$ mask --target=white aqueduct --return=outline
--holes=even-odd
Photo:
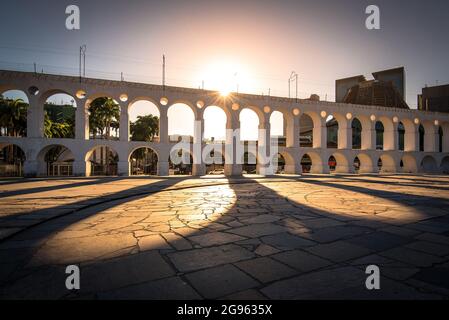
[[[301,160],[306,153],[312,161],[311,173],[329,173],[328,159],[333,156],[337,163],[335,171],[339,173],[354,173],[354,158],[360,161],[359,173],[379,173],[378,160],[382,161],[381,172],[396,173],[400,172],[415,173],[423,172],[438,173],[449,171],[449,114],[413,110],[306,100],[244,94],[232,94],[224,98],[214,91],[126,82],[10,71],[0,71],[0,93],[10,90],[21,90],[27,95],[29,102],[27,121],[27,137],[0,137],[0,148],[13,144],[21,148],[25,152],[24,172],[26,176],[46,176],[45,155],[52,146],[64,146],[74,154],[73,174],[77,176],[89,176],[91,168],[89,160],[93,150],[100,146],[107,146],[116,151],[118,158],[118,175],[125,176],[130,174],[130,156],[133,151],[143,147],[152,149],[158,156],[157,175],[168,176],[170,151],[175,143],[169,141],[167,109],[173,104],[182,103],[190,107],[197,121],[203,122],[204,110],[209,106],[219,106],[225,113],[227,118],[226,129],[239,129],[239,114],[244,107],[253,110],[259,118],[259,130],[258,146],[270,141],[270,116],[275,110],[283,113],[286,144],[277,150],[285,158],[285,173],[301,174]],[[44,104],[49,97],[59,92],[72,96],[76,105],[75,139],[49,139],[44,137]],[[109,97],[115,99],[121,107],[119,140],[89,139],[88,104],[98,97]],[[155,104],[160,111],[159,138],[157,142],[142,142],[130,141],[128,108],[137,100],[146,100]],[[313,145],[309,147],[300,147],[300,117],[304,113],[313,120]],[[332,114],[338,123],[338,148],[327,148],[327,134],[326,119]],[[235,155],[225,154],[225,175],[241,175],[243,166],[236,164]],[[360,149],[353,149],[352,138],[352,122],[357,118],[362,125]],[[380,121],[384,127],[383,150],[377,150],[375,124]],[[204,175],[205,165],[201,159],[193,159],[192,175]],[[398,127],[401,122],[405,130],[403,150],[399,150],[399,138]],[[204,147],[202,130],[196,130],[192,145],[196,144]],[[424,145],[421,152],[419,125],[424,127]],[[226,137],[226,144],[239,139],[230,135]],[[258,172],[263,173],[262,168],[258,167]]]

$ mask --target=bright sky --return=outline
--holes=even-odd
[[[288,96],[287,80],[293,70],[299,75],[299,98],[305,98],[315,93],[330,101],[334,101],[335,79],[362,74],[369,77],[372,72],[399,66],[406,66],[406,101],[412,107],[416,107],[417,95],[425,84],[431,85],[449,83],[449,41],[445,41],[449,32],[449,2],[445,0],[432,0],[425,2],[418,0],[378,0],[374,3],[381,9],[381,30],[371,31],[365,28],[365,8],[373,2],[366,0],[230,0],[224,1],[190,0],[153,1],[149,0],[120,1],[116,0],[75,0],[81,11],[81,30],[72,32],[65,28],[65,9],[69,2],[54,0],[4,0],[0,13],[0,69],[31,71],[35,62],[38,69],[48,73],[77,75],[79,46],[87,44],[86,76],[119,80],[122,71],[126,80],[158,84],[162,82],[161,75],[162,54],[167,56],[167,84],[198,88],[204,83],[204,88],[243,92]],[[187,130],[183,112],[172,115],[176,120],[176,127],[182,132]]]

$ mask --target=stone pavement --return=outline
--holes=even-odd
[[[238,179],[212,178],[84,178],[41,180],[0,180],[0,187],[0,286],[0,299],[284,299],[449,299],[449,176],[393,176],[321,175],[284,176],[266,178],[251,176]],[[382,289],[373,291],[365,288],[365,268],[372,263],[380,267]],[[65,268],[71,264],[79,264],[81,272],[81,290],[67,291]]]

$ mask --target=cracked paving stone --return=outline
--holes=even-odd
[[[370,254],[372,250],[362,247],[343,241],[338,241],[328,244],[321,244],[311,247],[305,248],[305,250],[311,253],[324,258],[330,260],[337,262],[341,262],[356,258]]]
[[[254,238],[272,234],[284,232],[285,231],[284,227],[270,223],[266,223],[268,224],[258,224],[246,226],[229,230],[228,232],[234,233],[243,236],[251,238]]]
[[[239,268],[243,270],[261,282],[265,283],[284,278],[290,277],[298,273],[297,271],[281,263],[266,257],[261,257],[263,258],[258,258],[239,262],[234,264]]]
[[[288,250],[306,247],[315,245],[316,242],[307,239],[292,235],[288,233],[281,233],[273,235],[265,236],[261,238],[261,241],[267,244],[277,248],[281,250]]]
[[[243,237],[233,234],[222,232],[211,232],[206,234],[190,236],[188,238],[192,241],[198,244],[202,247],[206,247],[225,244],[238,241],[245,239]]]
[[[254,253],[234,244],[224,245],[216,247],[212,247],[178,252],[168,254],[168,256],[177,269],[182,272],[186,272],[215,266],[223,264],[237,262],[237,261],[249,259],[255,257]]]
[[[201,298],[190,285],[177,276],[169,278],[143,283],[105,292],[99,293],[99,299],[112,300],[120,299],[121,300],[196,300]]]
[[[175,275],[175,272],[156,250],[144,252],[117,258],[111,260],[95,263],[80,267],[82,278],[82,283],[81,290],[84,292],[96,292],[117,289],[132,284],[136,284],[167,277]]]
[[[288,265],[302,272],[308,272],[313,270],[318,269],[332,265],[334,263],[329,261],[306,252],[298,250],[294,250],[292,251],[288,251],[273,255],[271,257]]]
[[[399,246],[404,245],[412,241],[412,239],[400,236],[385,232],[380,231],[351,238],[346,240],[347,242],[376,251],[380,251],[385,250]]]
[[[432,255],[411,249],[404,247],[399,247],[378,253],[383,256],[403,262],[414,266],[421,267],[428,267],[435,263],[438,263],[442,261],[442,258]]]
[[[234,266],[229,264],[223,266],[215,267],[185,275],[189,282],[207,299],[214,299],[226,296],[233,293],[258,286],[259,283]]]

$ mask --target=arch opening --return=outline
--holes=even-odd
[[[28,97],[23,91],[17,90],[9,90],[0,94],[0,136],[19,137],[27,137],[27,116],[29,105]]]
[[[137,100],[130,104],[128,112],[129,112],[130,141],[158,142],[159,140],[160,112],[156,105],[152,102],[148,100]]]
[[[360,157],[355,157],[353,163],[354,171],[355,173],[359,173],[360,171],[361,162],[359,158]]]
[[[285,174],[286,159],[284,157],[281,153],[277,153],[273,158],[272,160],[272,164],[275,169],[275,174]]]
[[[257,172],[257,156],[252,152],[245,151],[243,156],[242,173],[243,174],[256,174]]]
[[[97,146],[88,152],[85,160],[90,162],[90,174],[94,176],[112,176],[117,175],[118,171],[118,164],[119,158],[117,152],[108,146]]]
[[[0,177],[23,177],[24,173],[23,168],[26,157],[24,151],[18,146],[14,144],[7,145],[0,145]]]
[[[224,169],[225,159],[222,153],[214,150],[212,150],[206,157],[206,175],[223,175],[224,173]]]
[[[169,164],[169,175],[192,175],[193,165],[193,158],[191,153],[187,150],[183,149],[174,150],[170,153]]]
[[[337,161],[335,157],[332,155],[331,155],[328,160],[328,165],[330,173],[331,172],[335,172],[336,170],[337,165]]]
[[[44,136],[47,138],[75,138],[75,132],[76,110],[77,106],[74,98],[66,93],[57,93],[48,97],[44,105]]]
[[[449,174],[449,156],[447,156],[443,158],[440,166],[441,170],[444,174]]]
[[[204,141],[209,144],[216,143],[224,143],[226,139],[226,132],[227,116],[223,109],[217,106],[208,106],[204,111],[203,117],[204,121]]]
[[[271,140],[277,141],[277,145],[282,147],[286,146],[286,137],[284,117],[283,113],[274,110],[270,116],[270,136]]]
[[[359,119],[358,118],[354,118],[352,121],[351,125],[352,131],[352,149],[361,149],[362,141],[362,125]]]
[[[300,117],[300,147],[313,147],[313,135],[314,123],[312,119],[309,115],[303,113]]]
[[[381,121],[377,121],[375,124],[376,138],[376,150],[384,150],[384,131],[385,131],[383,123]]]
[[[333,115],[329,115],[326,120],[327,138],[327,148],[331,148],[334,149],[338,148],[338,136],[339,124],[337,120]]]
[[[158,157],[156,152],[152,149],[148,147],[141,147],[136,149],[131,153],[129,161],[130,163],[130,171],[131,175],[157,175],[157,171]]]
[[[167,111],[168,123],[168,130],[169,140],[172,142],[179,142],[182,140],[189,142],[193,142],[194,132],[195,115],[191,107],[184,103],[176,103],[169,107]]]
[[[421,123],[419,126],[419,151],[423,152],[424,150],[425,131],[424,127]]]
[[[88,104],[89,128],[90,139],[119,140],[120,120],[121,109],[118,102],[109,97],[98,97]]]
[[[245,108],[241,110],[239,115],[240,127],[240,140],[246,143],[249,141],[258,141],[259,127],[259,118],[256,112],[249,108]]]
[[[427,173],[436,173],[438,172],[438,168],[437,163],[434,157],[428,155],[423,158],[421,162],[421,168],[422,172]]]
[[[405,127],[403,123],[401,122],[399,122],[398,127],[398,148],[400,151],[404,151],[405,147]]]
[[[73,176],[73,169],[74,155],[70,149],[62,145],[51,145],[46,147],[39,153],[38,158],[39,162],[45,164],[45,168],[41,168],[40,175],[45,175],[50,177],[67,176]]]

